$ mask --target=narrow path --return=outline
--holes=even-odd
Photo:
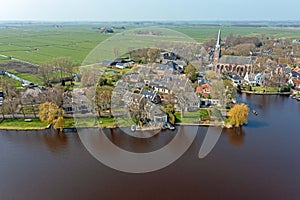
[[[23,63],[32,65],[38,67],[39,65],[31,63],[27,61],[21,60],[16,58],[10,57],[12,56],[8,56],[1,54],[0,53],[0,57],[6,58],[10,60],[17,61]]]

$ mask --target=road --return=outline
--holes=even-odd
[[[12,56],[8,56],[1,54],[0,53],[0,57],[2,57],[6,58],[10,60],[17,61],[19,62],[28,64],[38,67],[39,65],[31,63],[27,61],[21,60],[16,58],[10,57]]]

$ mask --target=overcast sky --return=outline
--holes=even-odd
[[[18,20],[75,21],[84,21],[88,20],[97,21],[129,21],[152,20],[300,20],[299,7],[300,9],[300,1],[292,0],[279,1],[273,0],[251,0],[249,1],[241,0],[153,0],[1,0],[0,7],[0,20]]]

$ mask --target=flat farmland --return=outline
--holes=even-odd
[[[86,24],[64,25],[58,28],[52,25],[46,24],[47,25],[34,24],[30,25],[9,26],[5,27],[5,26],[0,27],[0,54],[18,59],[27,61],[36,64],[40,64],[44,62],[60,56],[71,57],[74,62],[80,65],[86,57],[97,45],[115,34],[103,34],[98,32],[97,27],[102,27],[106,25],[92,24]],[[275,38],[283,38],[300,39],[300,28],[278,28],[268,27],[260,28],[252,27],[222,26],[205,26],[199,25],[195,26],[181,25],[170,25],[168,26],[160,26],[167,28],[183,33],[201,43],[216,37],[218,29],[221,29],[223,38],[230,34],[246,36],[259,36],[264,33],[266,37]],[[133,28],[141,28],[145,25],[127,25],[125,30],[129,30]],[[8,62],[9,59],[0,56],[0,62]],[[120,43],[118,47],[122,49],[122,43]],[[124,30],[117,30],[116,33],[119,33]]]
[[[96,45],[111,36],[100,33],[91,27],[79,26],[64,26],[61,28],[56,28],[49,26],[39,26],[12,27],[4,28],[0,29],[0,54],[27,61],[35,64],[39,64],[43,62],[48,61],[56,57],[61,56],[71,57],[75,63],[80,63]],[[8,59],[1,57],[0,62],[8,61]]]
[[[266,37],[275,38],[281,38],[300,39],[300,28],[286,28],[264,27],[249,27],[227,26],[184,26],[182,27],[169,27],[172,29],[185,34],[193,38],[194,39],[198,42],[202,43],[208,40],[209,39],[216,38],[218,30],[221,29],[222,33],[222,37],[223,39],[230,34],[236,35],[247,36],[255,36],[260,37],[263,33]]]

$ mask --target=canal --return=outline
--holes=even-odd
[[[188,150],[175,162],[169,166],[158,171],[142,174],[130,174],[117,171],[104,165],[91,156],[82,143],[77,133],[53,134],[48,131],[0,131],[0,199],[98,199],[218,199],[300,199],[300,103],[288,97],[282,96],[248,96],[243,94],[238,101],[248,103],[251,109],[257,110],[258,116],[250,113],[248,125],[240,129],[224,129],[218,142],[209,155],[203,159],[198,158],[199,150],[208,128],[199,127],[196,138]],[[141,153],[161,148],[172,140],[177,131],[160,133],[149,139],[133,138],[126,135],[119,129],[106,129],[105,133],[112,142],[124,149]],[[189,134],[191,127],[184,127],[185,134]]]

